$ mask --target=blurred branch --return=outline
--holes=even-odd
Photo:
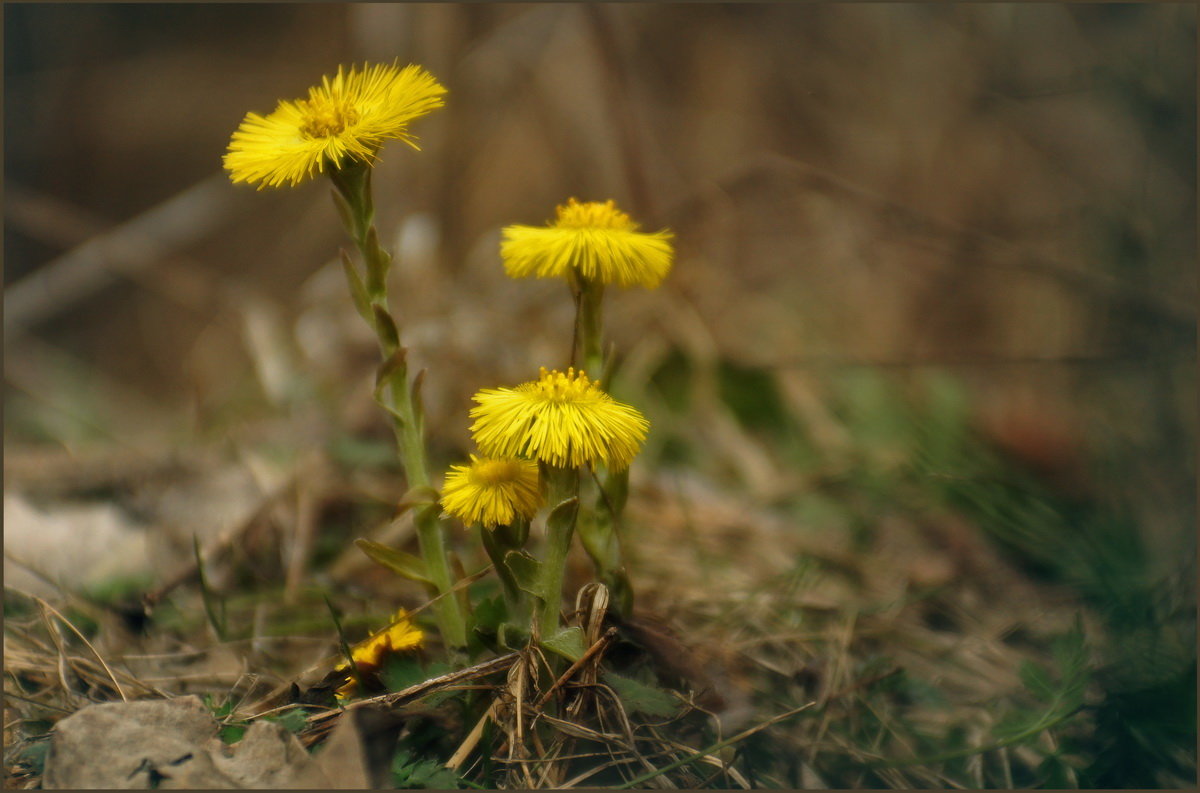
[[[830,355],[826,356],[816,355],[777,359],[760,365],[784,368],[828,367],[835,368],[847,368],[858,367],[881,368],[987,366],[1019,366],[1038,365],[1061,366],[1104,366],[1118,364],[1148,365],[1175,358],[1181,361],[1192,357],[1191,353],[1180,350],[1173,353],[1165,352],[1161,355],[1147,356],[1144,352],[1134,351],[1103,354],[1088,354],[1044,356],[969,354],[903,358],[877,358]]]
[[[129,275],[155,265],[185,247],[207,236],[239,210],[237,195],[223,172],[211,176],[109,231],[89,239],[70,251],[31,273],[6,289],[4,300],[4,325],[6,346],[26,332],[30,326],[68,310],[75,304],[109,283],[119,274]],[[46,206],[43,201],[38,207],[25,206],[24,220],[44,222]],[[82,231],[81,215],[68,216],[70,229]],[[6,187],[8,203],[13,203],[14,188],[10,185]],[[20,198],[30,197],[18,188],[15,192],[21,207]]]
[[[616,127],[626,182],[631,194],[634,214],[642,219],[655,217],[652,193],[647,183],[647,161],[635,117],[638,103],[632,101],[630,84],[622,64],[630,63],[617,36],[611,11],[602,4],[586,3],[583,8],[594,38],[602,65],[606,101],[609,106],[609,117]]]
[[[909,235],[923,234],[958,251],[981,250],[1005,254],[1003,259],[982,255],[969,261],[985,266],[1021,270],[1056,280],[1095,300],[1105,301],[1152,315],[1176,332],[1194,335],[1197,318],[1193,307],[1136,285],[1092,270],[1079,270],[1029,253],[1010,241],[984,231],[961,227],[932,217],[834,174],[779,154],[769,153],[755,158],[739,167],[720,180],[724,190],[736,190],[768,175],[784,174],[805,186],[822,192],[836,194],[871,205],[888,225]],[[705,201],[705,195],[693,194],[671,208],[670,217],[682,217],[694,204]],[[953,262],[966,263],[969,259],[955,255]]]

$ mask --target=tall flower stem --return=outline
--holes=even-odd
[[[614,598],[614,604],[621,613],[627,615],[632,612],[633,597],[632,588],[622,562],[618,525],[623,511],[628,490],[628,469],[617,472],[607,471],[603,481],[592,475],[597,491],[595,507],[579,516],[578,527],[581,541]],[[605,359],[603,340],[603,308],[604,284],[572,271],[569,283],[576,305],[575,339],[578,350],[571,353],[592,378],[601,380],[606,389],[611,375],[611,362]]]
[[[370,163],[348,162],[330,171],[334,200],[344,226],[362,257],[365,272],[361,274],[347,256],[343,255],[343,264],[356,309],[376,333],[384,361],[377,375],[376,398],[389,414],[410,490],[431,487],[424,441],[424,417],[419,392],[420,374],[410,386],[405,348],[400,344],[399,331],[390,313],[387,286],[391,257],[380,243],[374,220],[374,207],[371,189],[371,167]],[[438,596],[432,608],[442,637],[450,647],[461,648],[467,644],[465,620],[458,601],[451,592],[453,585],[445,541],[446,532],[435,508],[415,511],[414,517],[421,553]]]
[[[600,379],[606,388],[608,374],[606,370],[603,347],[603,306],[604,284],[573,271],[570,281],[571,290],[577,306],[576,327],[576,339],[578,347],[578,365],[586,371],[592,379]]]
[[[510,621],[515,622],[528,617],[520,587],[505,559],[505,554],[511,550],[521,551],[528,533],[528,520],[518,517],[513,525],[499,526],[494,529],[489,529],[481,525],[477,527],[483,546],[502,585],[502,590]]]
[[[546,466],[550,503],[556,505],[546,522],[547,537],[542,563],[541,597],[537,617],[540,633],[543,638],[551,636],[558,631],[567,556],[574,533],[578,514],[579,470],[575,468],[561,468]]]

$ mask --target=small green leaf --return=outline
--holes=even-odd
[[[20,750],[17,756],[17,764],[29,770],[35,774],[40,775],[44,772],[45,764],[50,744],[49,740],[40,740],[28,743]]]
[[[525,591],[537,597],[542,597],[542,588],[541,584],[542,572],[542,563],[527,552],[522,550],[511,550],[504,557],[505,563],[520,588]]]
[[[473,612],[474,628],[488,635],[494,635],[507,616],[507,610],[502,596],[482,599],[475,607]]]
[[[1025,661],[1020,664],[1019,675],[1024,686],[1041,702],[1049,702],[1053,700],[1057,688],[1044,669],[1029,661]]]
[[[424,412],[423,403],[421,397],[421,390],[427,369],[421,369],[414,378],[411,386],[410,397],[410,403],[413,415],[413,419],[418,428],[422,427],[424,422]]]
[[[363,246],[367,268],[367,289],[373,295],[383,295],[385,291],[385,284],[388,270],[391,263],[391,257],[380,245],[376,227],[372,224],[368,226]]]
[[[627,711],[639,712],[651,717],[668,718],[675,715],[680,710],[680,702],[667,691],[619,675],[610,671],[605,671],[604,680],[618,695]]]
[[[384,307],[378,304],[373,304],[374,320],[375,327],[387,350],[397,350],[399,346],[399,332],[392,317]]]
[[[358,538],[354,543],[371,559],[401,576],[427,586],[433,586],[433,582],[424,561],[412,554],[363,538]]]
[[[517,650],[526,646],[530,638],[530,633],[528,628],[514,623],[505,622],[500,625],[497,632],[497,639],[500,644],[510,650]]]
[[[356,231],[357,225],[355,219],[355,214],[347,200],[340,190],[334,188],[331,191],[335,207],[344,227],[352,236],[356,236]]]
[[[579,506],[578,498],[572,497],[561,501],[551,512],[547,518],[547,531],[552,534],[556,530],[565,530],[574,526]]]
[[[360,276],[348,253],[342,249],[341,258],[343,268],[350,290],[353,303],[356,309],[361,316],[369,321],[372,315],[372,311],[368,294]]]
[[[307,713],[301,708],[296,708],[279,713],[264,717],[267,720],[280,724],[291,733],[298,733],[306,727],[307,723]]]
[[[611,505],[613,517],[621,515],[628,499],[629,485],[629,468],[616,472],[607,472],[602,485],[604,492],[599,501],[599,505],[607,510]]]
[[[403,380],[407,372],[406,364],[407,348],[400,347],[387,358],[379,367],[376,372],[375,384],[377,398],[383,386],[398,378]]]
[[[232,725],[227,725],[221,728],[218,734],[221,741],[228,745],[236,743],[242,739],[247,729],[245,725],[236,724]]]
[[[218,640],[222,642],[226,640],[226,618],[224,600],[217,597],[210,587],[197,534],[193,534],[193,550],[195,556],[202,600],[206,616]]]
[[[438,491],[428,486],[418,486],[410,489],[402,496],[394,514],[394,519],[399,517],[412,508],[437,504],[440,498]]]
[[[583,630],[577,626],[572,626],[560,630],[548,637],[543,638],[541,642],[542,646],[572,661],[578,661],[586,651]]]
[[[417,657],[410,654],[394,654],[385,661],[380,677],[390,692],[398,692],[424,681],[429,677]]]
[[[413,757],[411,751],[402,748],[395,754],[392,765],[393,779],[397,788],[404,789],[456,789],[460,788],[458,776],[435,759]]]

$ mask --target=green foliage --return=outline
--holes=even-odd
[[[524,550],[511,550],[505,556],[505,563],[520,589],[532,595],[540,597],[542,593],[541,583],[543,575],[543,563]]]
[[[409,749],[401,747],[394,756],[391,769],[395,786],[400,789],[459,789],[461,785],[458,776],[435,759],[416,757]]]
[[[204,609],[208,621],[219,641],[226,641],[228,636],[227,632],[228,628],[226,605],[224,599],[217,596],[210,588],[203,558],[201,552],[198,537],[193,534],[193,547]]]
[[[779,392],[774,376],[770,370],[756,367],[747,367],[724,359],[718,369],[718,386],[721,399],[731,410],[740,423],[749,429],[775,431],[790,425],[790,418]]]
[[[151,588],[155,579],[151,573],[140,573],[136,574],[115,576],[104,579],[86,588],[82,594],[95,602],[107,605],[114,605],[129,601],[139,596]]]
[[[363,538],[355,539],[355,545],[374,561],[400,576],[429,587],[433,585],[426,563],[416,555]]]
[[[220,740],[227,745],[235,744],[243,738],[245,733],[248,728],[245,724],[240,723],[238,724],[229,724],[221,727],[218,733]]]
[[[1081,787],[1099,789],[1149,787],[1194,787],[1196,783],[1197,701],[1197,667],[1194,661],[1171,678],[1141,688],[1109,691],[1095,711],[1096,732],[1084,746],[1092,760],[1080,773]]]
[[[681,702],[665,690],[606,670],[603,679],[619,696],[626,711],[630,713],[639,713],[656,718],[669,718],[680,712]]]
[[[232,713],[236,703],[230,698],[225,698],[220,705],[215,705],[213,695],[206,693],[202,696],[202,701],[212,714],[215,719],[222,720],[226,718]]]
[[[693,376],[690,361],[679,349],[673,348],[656,371],[651,375],[649,384],[673,413],[684,413],[690,408]]]
[[[560,630],[549,636],[543,637],[541,643],[543,647],[573,662],[581,658],[586,650],[583,631],[577,626],[571,626]]]
[[[398,653],[393,654],[384,661],[380,676],[389,692],[397,692],[418,684],[431,677],[426,672],[424,666],[416,655]]]
[[[28,741],[16,754],[15,763],[30,775],[41,776],[43,772],[50,745],[50,740]]]
[[[507,610],[503,597],[498,595],[479,599],[475,601],[475,605],[471,616],[474,629],[487,636],[493,636],[497,634],[500,626],[508,617]]]
[[[301,708],[293,708],[276,714],[272,714],[264,717],[265,720],[277,723],[281,725],[290,732],[294,734],[302,731],[307,725],[307,714],[305,710]]]
[[[335,463],[347,469],[389,469],[398,466],[394,442],[390,439],[361,438],[349,435],[335,436],[329,443],[328,449],[330,456]]]
[[[1007,745],[1031,739],[1046,729],[1059,724],[1078,712],[1083,705],[1085,692],[1091,677],[1088,651],[1081,626],[1077,625],[1076,629],[1053,642],[1052,655],[1056,669],[1052,671],[1027,661],[1022,664],[1019,673],[1023,684],[1035,703],[1033,707],[1015,709],[997,724],[994,733],[998,742]]]

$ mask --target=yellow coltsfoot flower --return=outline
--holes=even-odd
[[[351,654],[359,675],[373,675],[379,671],[389,654],[407,650],[415,650],[420,648],[424,640],[424,632],[414,624],[411,617],[402,607],[395,613],[389,626],[352,647]],[[336,693],[339,698],[346,699],[356,691],[355,677],[347,672],[347,682],[338,689]],[[340,671],[349,669],[349,665],[343,662],[336,668]]]
[[[475,442],[484,453],[496,457],[531,457],[556,467],[571,468],[601,462],[613,470],[624,470],[637,454],[649,428],[649,422],[634,407],[616,401],[581,371],[548,371],[542,367],[539,380],[509,388],[483,389],[472,398],[478,404],[469,414],[475,421],[471,428]]]
[[[573,270],[585,277],[601,283],[626,287],[638,285],[648,288],[656,288],[670,270],[673,258],[672,233],[666,230],[652,233],[639,232],[638,225],[611,200],[604,202],[579,202],[572,198],[564,205],[557,206],[557,220],[545,227],[515,225],[504,228],[501,255],[507,274],[512,277],[567,277]]]
[[[480,524],[489,529],[502,525],[509,525],[518,517],[530,520],[544,502],[539,487],[538,467],[535,461],[512,458],[481,458],[471,454],[471,465],[452,465],[445,478],[441,502],[446,512],[459,518],[468,526]]]
[[[335,77],[323,76],[321,85],[310,88],[308,98],[282,102],[266,117],[249,112],[233,135],[223,162],[234,183],[247,182],[263,187],[294,186],[317,173],[342,165],[346,161],[371,161],[385,140],[400,139],[417,149],[417,145],[407,129],[409,123],[443,105],[444,88],[424,69],[413,64],[400,69],[394,64],[363,65],[361,70],[352,66],[348,72],[340,66]]]

